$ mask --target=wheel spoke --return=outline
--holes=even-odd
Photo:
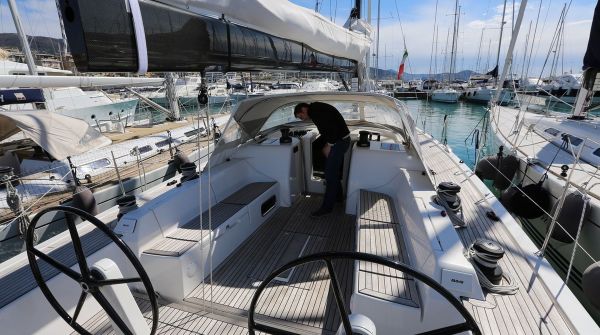
[[[72,325],[74,325],[76,322],[78,316],[82,308],[87,296],[87,292],[86,291],[82,291],[78,302],[72,319],[70,323]]]
[[[100,291],[101,290],[94,290],[92,293],[93,296],[108,315],[110,319],[114,322],[121,332],[125,335],[134,335],[123,320],[115,310],[110,303]]]
[[[65,213],[65,218],[72,241],[74,248],[75,253],[80,269],[82,275],[85,280],[90,279],[90,273],[89,269],[87,265],[86,257],[82,247],[81,242],[72,214],[68,213]]]
[[[139,282],[143,281],[139,277],[136,277],[132,278],[126,278],[112,279],[98,280],[94,283],[91,283],[91,284],[99,287],[112,285],[123,284],[138,282]]]
[[[465,323],[458,324],[441,328],[417,334],[418,335],[448,335],[460,333],[467,331],[473,331],[473,330],[469,325],[469,324],[465,322]]]
[[[327,266],[331,281],[331,284],[336,301],[342,320],[344,328],[346,334],[352,334],[352,329],[350,321],[349,316],[340,287],[339,282],[332,263],[330,259],[324,259]]]
[[[57,269],[69,277],[78,282],[80,282],[82,278],[81,274],[80,274],[63,264],[57,261],[53,258],[45,254],[37,249],[33,248],[32,251],[33,254],[44,261]]]

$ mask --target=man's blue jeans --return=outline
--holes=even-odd
[[[325,170],[326,190],[323,203],[321,208],[328,211],[333,209],[336,199],[342,192],[342,187],[340,179],[341,168],[343,164],[345,152],[347,151],[351,140],[347,138],[338,141],[332,146],[326,162]]]

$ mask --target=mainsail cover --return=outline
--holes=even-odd
[[[22,131],[26,137],[32,140],[56,159],[64,159],[69,156],[85,153],[91,150],[111,144],[111,140],[107,138],[90,126],[85,121],[45,111],[0,111],[0,142]]]
[[[161,0],[160,2],[168,3],[181,8],[188,8],[192,10],[208,10],[240,24],[248,26],[271,35],[303,43],[321,52],[334,56],[360,61],[364,59],[371,43],[370,37],[363,34],[349,30],[332,22],[319,13],[292,3],[286,0]]]
[[[334,24],[322,16],[283,0],[196,0],[141,1],[135,0],[59,0],[60,7],[68,42],[77,68],[83,72],[183,72],[264,70],[301,70],[347,72],[356,72],[358,63],[365,59],[370,42],[370,38],[361,33],[348,30]],[[130,7],[131,2],[140,5]]]
[[[583,69],[591,68],[600,69],[600,1],[596,6],[592,23],[591,30],[586,53],[584,57],[584,64]]]

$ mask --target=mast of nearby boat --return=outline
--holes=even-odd
[[[520,79],[525,79],[527,78],[524,78],[525,73],[525,69],[526,61],[528,50],[529,43],[532,25],[532,23],[534,22],[530,21],[528,33],[527,33],[525,41],[523,57],[523,63],[521,69]]]
[[[454,23],[453,30],[451,50],[450,64],[449,73],[449,82],[451,83],[454,79],[455,66],[456,54],[456,50],[458,30],[459,5],[458,6],[459,0],[455,0],[455,4]]]
[[[438,1],[440,0],[436,0],[435,12],[434,17],[434,30],[432,36],[433,36],[432,41],[432,46],[430,58],[429,71],[429,78],[427,79],[431,79],[432,75],[432,66],[435,56],[435,65],[433,69],[433,71],[437,72],[437,31],[438,33],[437,26],[437,17]]]
[[[367,20],[369,25],[373,24],[372,23],[372,0],[368,0],[367,9]],[[355,8],[357,9],[357,13],[359,20],[360,18],[362,13],[361,8],[361,0],[356,0],[355,3]],[[365,61],[366,62],[366,66],[367,72],[368,72],[371,66],[371,60],[369,55],[371,54],[370,47]]]
[[[376,82],[379,78],[379,59],[380,53],[379,55],[380,39],[380,22],[381,4],[381,0],[378,0],[377,29],[376,53],[375,66],[375,76]]]
[[[511,65],[513,56],[513,52],[518,36],[527,4],[527,0],[522,0],[519,9],[517,20],[515,22],[515,27],[513,30],[510,42],[505,61],[501,77],[499,83],[497,80],[496,91],[493,99],[491,102],[492,104],[496,104],[500,96],[502,90],[502,84],[506,78],[509,69]]]
[[[35,62],[28,43],[26,35],[23,28],[20,16],[17,5],[15,0],[8,0],[8,3],[13,19],[21,45],[29,71],[31,75],[37,75],[37,70]]]
[[[477,58],[476,63],[475,71],[480,71],[480,63],[481,57],[480,59],[481,54],[481,50],[482,46],[483,38],[485,30],[485,26],[483,29],[482,27],[482,32],[481,34],[479,46]]]
[[[501,22],[499,39],[498,46],[496,64],[496,66],[498,69],[501,49],[503,34],[503,29],[505,24],[506,4],[507,0],[504,0],[502,17]],[[498,83],[498,78],[496,75],[495,81],[496,87]],[[514,28],[513,30],[513,35],[514,33]],[[503,69],[503,73],[504,71],[506,69]],[[507,57],[508,59],[508,55],[507,53]]]

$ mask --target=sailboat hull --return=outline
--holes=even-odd
[[[436,90],[431,93],[431,99],[432,101],[449,103],[457,103],[461,94],[459,92],[452,90]]]
[[[130,99],[102,105],[92,106],[83,108],[63,109],[56,110],[57,113],[68,116],[84,120],[85,121],[92,125],[100,124],[112,121],[118,121],[124,123],[124,125],[130,124],[133,122],[138,102],[138,98],[134,99]]]

